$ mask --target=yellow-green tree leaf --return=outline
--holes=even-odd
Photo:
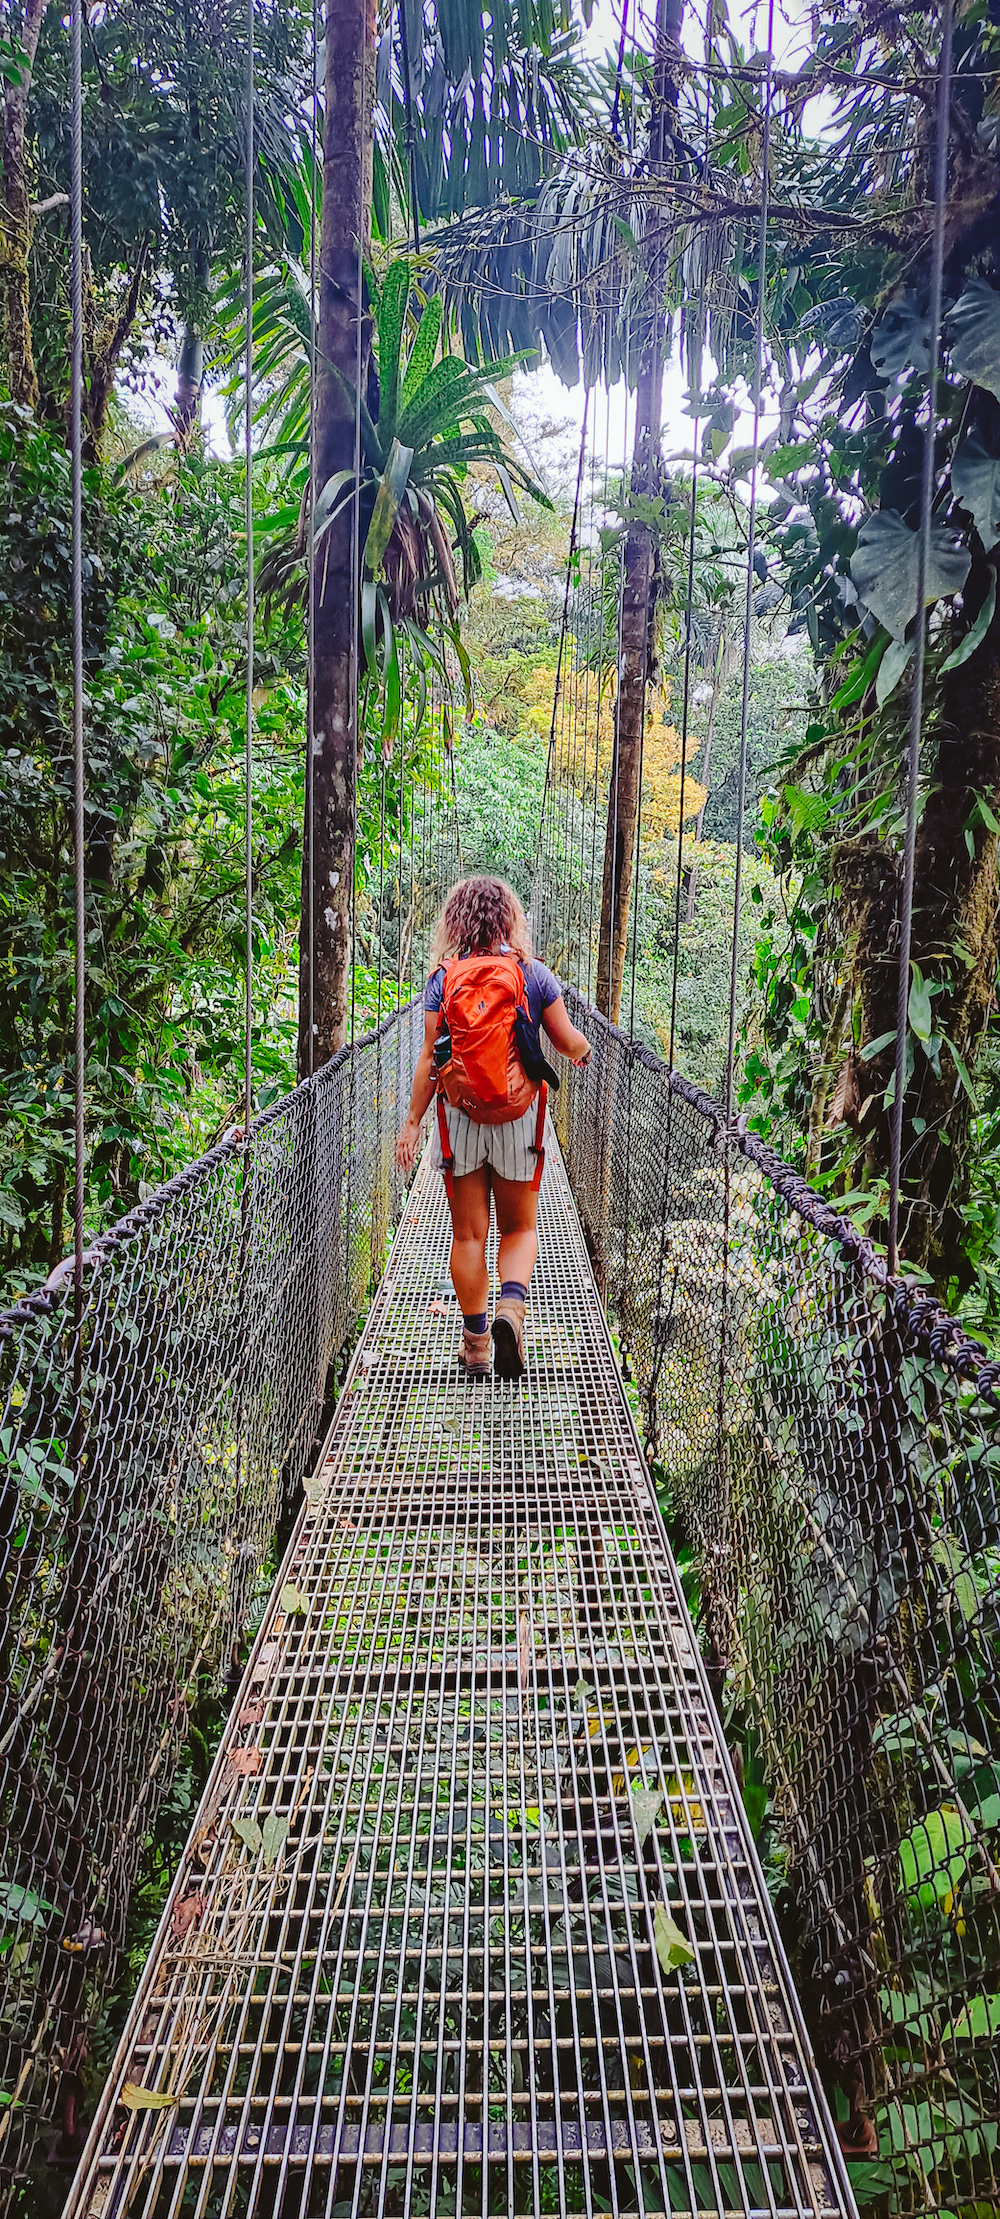
[[[654,1912],[654,1943],[661,1967],[666,1974],[694,1961],[695,1950],[662,1902],[657,1902]]]
[[[120,2100],[127,2109],[133,2111],[159,2111],[172,2107],[178,2100],[175,2095],[146,2088],[127,2080],[123,2087]]]

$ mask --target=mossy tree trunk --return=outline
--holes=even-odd
[[[355,799],[360,734],[357,720],[358,593],[353,504],[347,505],[324,538],[313,587],[314,667],[310,763],[307,767],[301,902],[298,1067],[303,1076],[326,1061],[344,1042],[349,1012]],[[366,385],[372,333],[364,302],[364,263],[370,243],[375,37],[374,0],[328,0],[326,15],[326,75],[319,281],[319,341],[314,433],[316,497],[336,472],[355,469],[356,410],[349,395]]]
[[[996,1003],[1000,892],[997,838],[979,804],[1000,819],[1000,617],[995,616],[980,647],[967,662],[942,678],[937,704],[937,737],[916,837],[912,962],[933,986],[931,1055],[910,1035],[913,1065],[904,1100],[900,1245],[904,1262],[928,1269],[943,1294],[951,1281],[963,1279],[961,1206],[967,1191],[972,1106],[963,1074],[976,1069],[986,1022]],[[874,839],[839,854],[838,863],[849,906],[858,921],[851,967],[862,1041],[876,1041],[895,1031],[902,867],[899,859]],[[869,1177],[883,1174],[888,1164],[890,1116],[883,1097],[893,1074],[895,1046],[891,1043],[855,1070],[855,1096],[862,1104],[858,1127]],[[984,553],[976,556],[964,597],[963,624],[970,627],[983,605],[992,580]]]
[[[619,1020],[626,955],[639,807],[645,699],[655,660],[657,562],[653,533],[646,521],[630,521],[624,541],[619,663],[603,869],[596,994],[598,1008],[615,1023]],[[652,209],[647,219],[646,270],[648,325],[636,386],[636,418],[629,490],[633,497],[649,502],[662,491],[661,424],[667,247],[663,220]],[[675,64],[683,13],[683,0],[657,0],[649,171],[663,170],[677,103]]]
[[[14,400],[34,410],[38,408],[39,392],[32,345],[29,266],[32,231],[32,218],[27,165],[26,124],[30,81],[48,0],[26,0],[19,40],[27,61],[18,83],[4,83],[0,159],[0,373]]]

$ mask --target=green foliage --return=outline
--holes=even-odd
[[[141,386],[149,339],[169,350],[179,321],[204,328],[214,268],[240,263],[245,197],[246,79],[246,12],[240,0],[213,0],[212,8],[172,8],[163,0],[118,1],[88,19],[84,50],[84,235],[86,248],[88,411],[94,410],[101,431],[110,370]],[[261,234],[276,235],[283,198],[281,180],[298,156],[298,84],[308,32],[309,13],[294,0],[291,7],[255,9],[255,138],[258,152],[255,197]],[[68,376],[67,335],[68,210],[56,205],[35,226],[31,265],[31,320],[44,418],[58,422]],[[35,194],[44,202],[70,190],[68,18],[52,7],[45,11],[29,102],[27,127]]]
[[[456,773],[464,868],[469,872],[497,873],[509,880],[524,903],[530,902],[547,754],[546,742],[530,729],[505,740],[479,716],[464,730],[456,755]]]
[[[685,838],[674,1059],[677,1069],[709,1092],[718,1092],[725,1073],[735,880],[735,849],[730,843]],[[636,975],[636,1002],[658,1052],[666,1055],[670,1041],[676,889],[676,851],[671,842],[640,865],[639,902],[639,952]],[[744,1002],[755,942],[757,908],[776,899],[775,881],[765,859],[746,858],[738,947],[738,992]],[[687,922],[692,873],[694,877],[691,922]]]
[[[567,146],[583,141],[591,114],[592,87],[580,53],[580,23],[569,0],[520,0],[517,8],[499,7],[484,18],[478,8],[435,0],[409,0],[406,12],[408,78],[404,73],[400,19],[384,33],[379,47],[375,115],[375,216],[380,236],[389,237],[393,214],[389,187],[399,194],[404,217],[413,220],[411,180],[415,185],[420,219],[450,218],[489,205],[499,192],[518,200],[535,187]],[[409,99],[409,161],[401,159],[400,126]]]
[[[491,380],[511,373],[511,360],[476,371],[456,355],[441,351],[442,300],[412,301],[413,271],[406,257],[392,261],[374,294],[376,400],[373,409],[341,378],[349,406],[360,413],[361,472],[343,468],[317,490],[311,521],[315,561],[322,566],[332,525],[356,507],[363,539],[360,620],[368,687],[380,698],[383,749],[392,752],[409,689],[416,700],[419,726],[432,667],[445,676],[444,633],[469,682],[457,620],[460,598],[480,577],[480,556],[463,489],[471,469],[491,469],[515,515],[515,486],[546,507],[549,499],[509,451],[493,420],[502,408]],[[274,436],[276,451],[288,460],[281,504],[263,526],[273,538],[260,572],[264,596],[289,610],[304,598],[308,571],[309,493],[308,417],[312,354],[312,313],[306,275],[288,260],[256,281],[254,311],[255,379],[264,383],[257,416]],[[228,351],[235,358],[239,348],[238,293],[229,292]],[[243,393],[240,370],[230,380],[231,397]]]
[[[238,1105],[245,958],[242,770],[245,649],[239,470],[194,460],[137,492],[87,475],[85,642],[87,697],[87,1111],[89,1226],[95,1230],[201,1149]],[[70,732],[70,530],[68,457],[22,413],[8,406],[0,414],[0,736],[4,771],[0,809],[0,1037],[3,1140],[0,1161],[0,1269],[13,1292],[62,1258],[72,1143],[72,768]],[[254,1063],[262,1100],[284,1089],[291,1072],[292,986],[290,921],[297,906],[302,702],[283,671],[301,655],[297,635],[278,639],[259,658],[254,782]]]

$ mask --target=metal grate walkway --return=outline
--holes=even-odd
[[[447,1278],[448,1222],[439,1180],[425,1161],[357,1354],[288,1564],[260,1633],[67,2208],[67,2217],[294,2215],[592,2212],[849,2213],[854,2210],[634,1431],[555,1142],[543,1190],[541,1258],[530,1310],[530,1375],[519,1388],[470,1385],[456,1374],[458,1316]]]

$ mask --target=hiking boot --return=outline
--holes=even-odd
[[[463,1325],[463,1335],[459,1358],[460,1366],[470,1378],[487,1378],[490,1374],[490,1353],[491,1337],[488,1330],[476,1334]]]
[[[524,1330],[525,1302],[520,1297],[500,1297],[497,1304],[492,1330],[494,1346],[494,1377],[503,1380],[516,1380],[524,1375],[526,1368],[524,1354]]]

